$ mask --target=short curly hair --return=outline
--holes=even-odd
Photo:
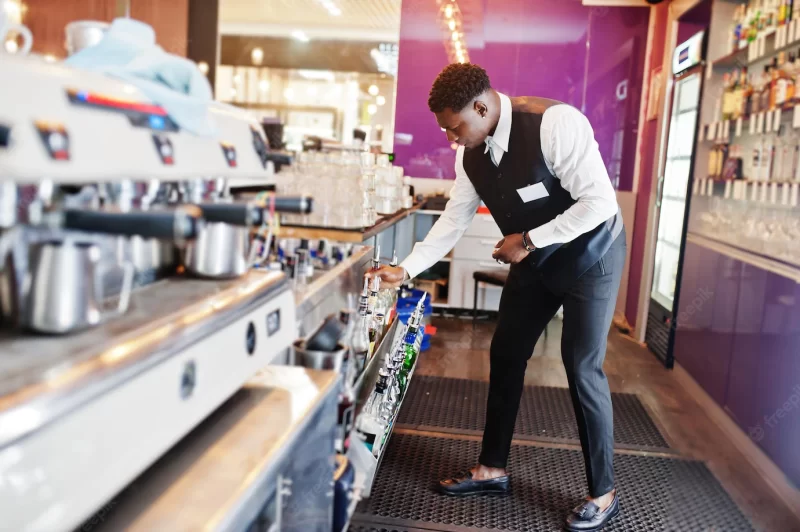
[[[429,94],[428,105],[431,112],[438,113],[448,108],[458,113],[477,97],[491,88],[489,77],[484,69],[477,65],[469,63],[454,63],[445,67],[436,78]]]

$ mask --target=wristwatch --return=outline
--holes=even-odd
[[[536,247],[531,244],[528,238],[527,233],[528,232],[523,232],[522,235],[522,242],[525,249],[530,253],[534,252],[536,248]]]

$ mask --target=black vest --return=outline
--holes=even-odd
[[[512,119],[508,150],[503,156],[499,167],[495,166],[484,145],[464,151],[463,165],[467,175],[504,235],[516,234],[533,229],[549,222],[564,212],[576,202],[549,171],[542,153],[540,135],[542,114],[514,110],[512,114]],[[590,231],[565,244],[554,244],[543,248],[539,248],[520,264],[512,267],[512,274],[533,270],[555,294],[561,294],[607,252],[614,240],[622,231],[623,225],[620,211],[616,215]],[[536,183],[542,183],[550,195],[525,203],[516,190]]]

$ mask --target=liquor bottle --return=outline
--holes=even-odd
[[[788,53],[788,60],[784,65],[783,69],[785,82],[785,88],[786,92],[784,100],[784,104],[788,104],[794,102],[795,92],[795,82],[797,75],[797,65],[796,58],[793,53]]]
[[[374,390],[367,401],[358,418],[356,429],[367,447],[376,455],[379,450],[374,447],[375,441],[381,437],[387,426],[391,413],[387,411],[386,397],[389,375],[381,368]]]
[[[741,79],[740,83],[741,89],[741,107],[739,111],[739,117],[746,118],[751,114],[751,109],[752,86],[748,72],[747,67],[743,67],[741,73]]]
[[[369,329],[370,321],[368,313],[368,296],[362,292],[359,302],[358,316],[353,328],[353,332],[351,336],[351,348],[356,377],[363,372],[370,353]]]
[[[755,119],[755,115],[761,111],[760,103],[761,85],[762,75],[754,73],[751,78],[751,89],[750,102],[749,115],[751,119]]]
[[[797,85],[800,83],[800,49],[796,54],[792,54],[790,57],[792,58],[792,65],[790,73],[789,73],[793,80],[792,97],[790,101],[793,104],[800,96],[800,86]]]
[[[375,276],[373,279],[372,285],[369,290],[368,303],[368,313],[371,319],[369,329],[369,335],[370,341],[374,343],[376,341],[377,331],[375,327],[374,316],[383,312],[377,307],[378,299],[378,295],[380,283],[380,277]]]
[[[348,436],[352,430],[353,416],[355,409],[355,393],[354,386],[356,378],[356,366],[352,349],[352,336],[354,329],[353,311],[349,309],[342,309],[339,315],[340,321],[346,325],[345,332],[343,336],[346,348],[341,370],[343,377],[343,385],[339,397],[337,422],[338,430],[338,435],[336,439],[336,449],[344,453],[349,445]]]
[[[381,264],[380,259],[380,245],[375,245],[374,249],[371,267],[372,271],[376,271],[380,268]]]
[[[781,150],[781,163],[779,172],[777,176],[777,180],[782,181],[789,181],[792,176],[793,152],[792,139],[790,135],[785,134],[781,143],[780,152]]]
[[[723,88],[722,101],[721,120],[731,120],[734,102],[733,88],[731,82],[732,77],[730,73],[725,73],[723,76]]]
[[[762,80],[760,96],[759,109],[762,113],[770,110],[770,101],[772,82],[771,64],[764,67],[764,72],[762,76]]]
[[[339,320],[345,327],[342,337],[345,350],[341,366],[341,372],[344,380],[343,393],[346,393],[347,388],[351,388],[354,383],[354,371],[355,367],[352,358],[351,346],[352,342],[355,322],[352,309],[341,309],[339,313]]]
[[[709,156],[707,172],[709,178],[713,178],[715,174],[716,164],[717,150],[717,146],[715,146],[709,151]]]

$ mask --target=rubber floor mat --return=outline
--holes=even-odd
[[[505,496],[450,497],[436,492],[435,487],[440,478],[450,477],[474,464],[480,450],[479,441],[420,436],[398,433],[393,436],[369,497],[358,504],[354,521],[431,530],[458,531],[481,529],[502,531],[545,532],[560,530],[566,513],[586,495],[586,484],[582,454],[576,450],[513,444],[510,457],[511,493]],[[703,462],[633,454],[616,454],[615,471],[622,512],[603,530],[634,532],[666,531],[673,532],[724,531],[729,532],[752,531],[752,526]]]
[[[489,382],[424,376],[418,375],[412,380],[397,421],[399,428],[474,435],[482,435],[485,419]],[[514,439],[579,444],[579,437],[569,390],[565,388],[534,386],[525,386],[514,433]],[[619,448],[649,451],[664,451],[669,449],[669,445],[635,394],[621,393],[612,393],[615,446]]]

